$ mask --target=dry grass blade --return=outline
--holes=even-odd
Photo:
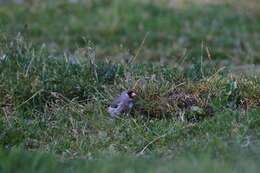
[[[132,59],[132,62],[135,62],[136,58],[138,57],[141,50],[149,34],[149,32],[147,32],[144,37],[144,38],[141,43],[135,55]]]
[[[167,134],[168,133],[166,133],[162,135],[158,137],[157,137],[146,145],[141,151],[136,154],[138,156],[139,156],[143,155],[146,149],[152,144],[160,139],[165,137]]]

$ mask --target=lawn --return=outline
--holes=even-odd
[[[224,1],[202,0],[197,1],[173,0],[129,0],[125,1],[115,0],[80,0],[73,3],[63,0],[39,2],[26,0],[20,4],[9,3],[4,0],[0,6],[0,172],[157,172],[258,172],[260,163],[260,7],[256,0]],[[138,95],[135,101],[135,106],[130,116],[123,116],[117,119],[111,118],[107,112],[108,104],[123,91],[130,88],[134,89]]]

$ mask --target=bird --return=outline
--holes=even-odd
[[[128,115],[131,111],[134,105],[134,100],[133,100],[136,95],[137,95],[134,91],[130,89],[130,90],[123,91],[120,96],[114,99],[108,108],[108,113],[113,117],[115,117],[121,115]]]

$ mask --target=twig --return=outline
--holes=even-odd
[[[203,51],[204,47],[204,43],[202,40],[201,49],[201,54],[200,65],[200,69],[203,80],[205,78],[203,68]]]
[[[133,89],[135,89],[138,83],[141,79],[138,79],[135,83]]]
[[[148,31],[145,35],[144,39],[143,39],[141,44],[138,49],[135,55],[132,59],[132,61],[136,61],[135,60],[138,56],[140,52],[140,51],[144,44],[149,33]]]
[[[144,151],[148,148],[148,146],[152,144],[158,140],[166,136],[168,134],[166,133],[156,138],[152,141],[147,144],[141,151],[137,153],[137,156],[143,155]]]
[[[25,75],[26,78],[28,75],[29,70],[35,57],[35,52],[33,48],[32,53],[33,55],[27,68]]]
[[[178,87],[183,85],[187,82],[183,82],[171,88],[173,90],[174,90]]]
[[[5,110],[5,108],[2,108],[3,111],[6,119],[9,125],[10,128],[11,126],[11,124],[7,114]]]
[[[206,79],[206,81],[208,81],[218,74],[218,73],[222,71],[227,67],[222,67],[218,69],[213,75]]]
[[[211,55],[209,50],[207,46],[206,45],[206,49],[209,60],[211,60]]]
[[[74,101],[67,98],[61,94],[57,92],[51,92],[51,95],[60,100],[64,102],[65,103],[71,103],[75,105],[77,103],[74,102],[72,102]],[[78,105],[80,105],[79,103]]]
[[[40,90],[35,93],[28,99],[16,107],[18,108],[25,104],[35,97],[37,95],[43,91],[45,89],[42,89]]]

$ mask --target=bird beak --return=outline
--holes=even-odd
[[[136,93],[132,93],[132,97],[133,97],[137,95]]]

